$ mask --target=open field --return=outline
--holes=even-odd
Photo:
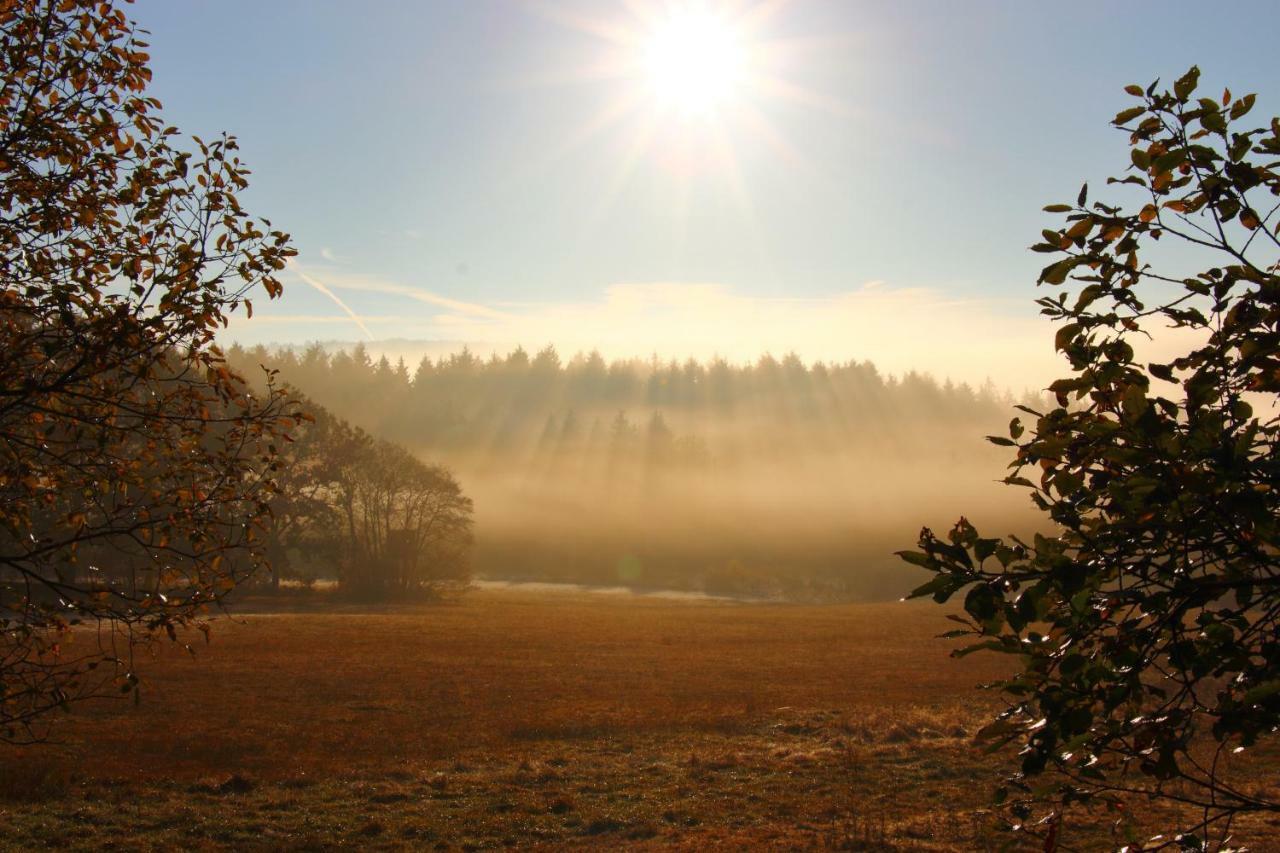
[[[751,605],[485,590],[446,605],[344,612],[257,614],[217,622],[211,643],[193,659],[172,647],[143,666],[143,700],[78,709],[59,729],[60,745],[0,752],[0,843],[9,848],[409,849],[520,846],[681,847],[804,846],[855,849],[987,849],[1003,839],[991,831],[983,806],[1000,768],[969,742],[992,700],[972,687],[998,673],[995,659],[950,660],[946,643],[932,638],[948,628],[939,607],[915,604],[811,606]],[[1073,824],[1088,847],[1107,846],[1109,818],[1079,814]],[[1261,851],[1280,824],[1241,824],[1239,836]]]

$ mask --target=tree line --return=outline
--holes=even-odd
[[[910,585],[889,555],[906,544],[894,531],[916,507],[931,505],[946,488],[973,496],[985,482],[972,441],[1004,423],[1011,396],[993,387],[938,381],[924,374],[884,375],[871,362],[805,363],[795,355],[763,356],[754,362],[637,359],[606,361],[597,351],[564,358],[550,345],[531,354],[522,348],[482,357],[465,348],[440,356],[424,355],[411,370],[404,360],[372,355],[368,346],[328,347],[317,343],[302,347],[229,348],[228,360],[247,372],[264,365],[282,380],[363,430],[455,469],[476,502],[475,570],[486,576],[688,588],[750,595],[897,597]],[[332,565],[308,562],[298,552],[300,572],[334,576]]]
[[[448,469],[426,463],[399,445],[376,438],[333,415],[317,404],[307,401],[308,421],[297,430],[277,457],[275,483],[269,500],[266,551],[270,567],[269,584],[278,590],[282,579],[334,577],[343,593],[357,598],[386,598],[439,592],[442,587],[465,583],[469,576],[472,502]]]
[[[799,442],[822,431],[845,446],[862,440],[879,443],[909,434],[986,426],[1017,400],[988,381],[979,388],[911,371],[900,377],[882,374],[871,361],[807,364],[792,352],[779,358],[766,354],[753,363],[735,364],[719,358],[710,361],[643,359],[605,361],[599,352],[579,353],[566,360],[550,345],[531,354],[521,346],[483,359],[466,348],[434,359],[427,354],[412,368],[402,359],[374,358],[364,343],[334,350],[316,342],[304,347],[230,347],[229,360],[246,368],[261,364],[278,371],[289,383],[318,396],[326,406],[372,432],[415,448],[462,454],[472,449],[501,454],[516,449],[606,453],[689,464],[735,456],[729,441],[717,447],[712,433],[751,443],[752,436],[768,433],[768,440],[751,452],[775,445],[780,434]]]

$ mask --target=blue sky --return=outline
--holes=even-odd
[[[1196,62],[1208,91],[1259,92],[1258,116],[1276,115],[1280,80],[1274,52],[1278,4],[950,2],[770,2],[770,15],[744,38],[765,59],[771,86],[744,81],[707,120],[670,116],[646,101],[625,47],[599,34],[618,31],[642,41],[673,4],[574,0],[372,0],[356,3],[321,0],[138,0],[131,13],[151,33],[155,95],[164,102],[166,119],[190,133],[235,132],[255,176],[244,203],[292,234],[301,253],[282,300],[232,328],[232,337],[249,342],[404,337],[602,349],[608,354],[731,355],[792,348],[811,358],[871,358],[896,371],[913,367],[1016,384],[1033,380],[1018,353],[1039,369],[1051,355],[1032,303],[1039,258],[1024,249],[1050,221],[1040,206],[1073,197],[1083,179],[1098,185],[1128,161],[1124,138],[1107,123],[1128,101],[1122,85],[1172,79]],[[706,0],[731,23],[759,10],[760,3]],[[365,322],[365,332],[314,285],[324,286]],[[618,120],[589,130],[610,109]]]

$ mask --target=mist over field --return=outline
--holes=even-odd
[[[1280,3],[1242,0],[1212,14],[1189,0],[1073,8],[996,1],[861,3],[820,0],[490,0],[347,3],[306,0],[2,0],[0,26],[0,850],[388,851],[455,850],[1280,851],[1280,112],[1273,85]]]
[[[902,596],[920,577],[892,554],[910,545],[922,521],[943,529],[955,521],[952,508],[962,506],[987,527],[1019,531],[1030,522],[1025,493],[1000,484],[1008,456],[982,439],[1005,429],[1014,400],[990,383],[980,388],[937,381],[925,375],[886,376],[868,362],[805,364],[798,357],[763,355],[753,363],[641,360],[607,362],[597,352],[562,358],[551,346],[532,354],[520,348],[483,358],[467,350],[425,355],[411,368],[402,357],[373,359],[363,345],[331,352],[316,344],[307,348],[231,349],[232,366],[251,376],[262,363],[316,403],[374,435],[400,443],[424,460],[451,468],[476,506],[474,569],[482,577],[704,590],[711,593],[798,598],[881,598]]]

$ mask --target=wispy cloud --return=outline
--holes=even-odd
[[[342,337],[335,324],[353,322],[369,339],[374,325],[382,338],[464,341],[479,351],[506,351],[520,344],[530,350],[552,343],[565,354],[598,349],[607,357],[709,358],[717,355],[735,361],[754,360],[767,351],[779,356],[792,351],[807,360],[870,360],[887,372],[927,371],[937,376],[978,383],[988,378],[1007,388],[1042,388],[1064,371],[1060,356],[1053,351],[1051,327],[1023,302],[957,298],[937,288],[895,286],[883,281],[868,281],[841,293],[818,297],[768,296],[742,293],[724,284],[691,282],[619,283],[606,288],[598,298],[552,302],[506,301],[486,304],[453,298],[419,287],[332,268],[289,269],[343,310],[341,316],[263,314],[261,330],[238,324],[230,330],[230,338],[300,342],[318,337]],[[379,294],[377,317],[356,313],[347,302],[360,303],[358,294]]]
[[[296,314],[255,314],[251,320],[239,314],[230,319],[229,328],[234,332],[240,332],[252,328],[271,326],[350,326],[352,322],[349,316],[345,316],[300,313]],[[403,325],[405,317],[399,315],[361,315],[360,320],[367,326]]]
[[[373,335],[362,319],[326,285],[322,282],[303,271],[297,263],[291,263],[288,268],[301,280],[327,297],[333,302],[362,330],[367,337],[372,339]]]
[[[988,378],[1012,386],[1043,387],[1059,370],[1048,325],[1016,304],[953,298],[935,289],[895,287],[875,280],[840,294],[813,298],[773,297],[741,294],[722,284],[670,282],[616,284],[606,289],[602,299],[578,302],[506,304],[506,318],[480,322],[459,312],[432,318],[436,331],[450,338],[480,342],[536,345],[549,342],[568,352],[598,348],[607,356],[720,357],[750,361],[766,351],[779,355],[792,351],[809,360],[869,359],[888,371],[927,370],[937,375],[978,382]]]
[[[322,275],[325,282],[334,290],[383,294],[402,297],[478,320],[507,321],[514,319],[511,315],[483,304],[451,298],[421,287],[390,281],[377,277],[329,269],[313,271],[313,275]]]

